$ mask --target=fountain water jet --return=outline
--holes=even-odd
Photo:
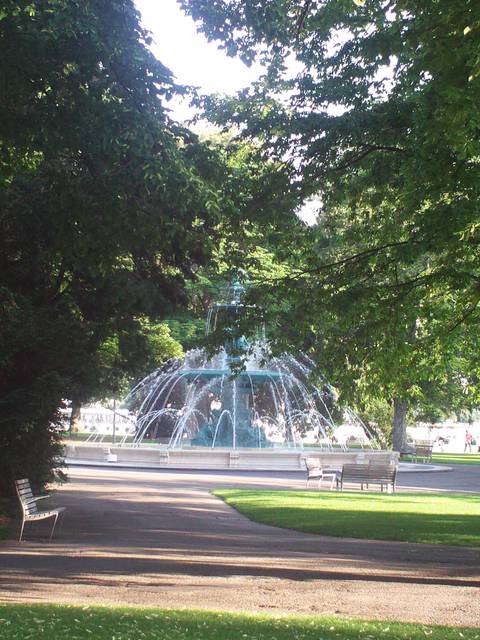
[[[168,449],[194,447],[239,449],[244,448],[263,449],[275,447],[302,448],[304,438],[307,432],[329,450],[333,448],[331,437],[335,427],[329,407],[335,395],[327,384],[321,391],[309,382],[312,367],[306,358],[300,359],[289,355],[279,358],[271,358],[263,365],[266,343],[259,342],[251,347],[239,328],[239,321],[249,308],[241,302],[245,288],[238,280],[231,284],[231,302],[212,305],[208,313],[207,334],[215,330],[219,323],[227,323],[224,333],[226,337],[223,349],[210,360],[201,349],[187,354],[184,361],[175,363],[142,381],[131,393],[126,402],[139,405],[136,441],[137,446],[162,434],[169,434]],[[378,443],[366,427],[357,422],[362,434],[359,445],[378,449]],[[244,361],[246,367],[238,372],[237,367]]]
[[[250,346],[241,329],[243,316],[253,309],[242,302],[243,286],[238,280],[232,283],[230,302],[213,305],[208,312],[207,333],[223,331],[224,347],[211,358],[204,349],[188,351],[183,361],[173,362],[149,375],[136,386],[125,400],[125,405],[137,412],[137,425],[134,444],[108,449],[106,460],[113,454],[121,465],[186,468],[303,469],[303,460],[308,456],[318,457],[325,466],[338,467],[345,463],[360,462],[391,462],[397,460],[397,453],[381,450],[379,441],[350,410],[343,410],[342,423],[358,434],[354,448],[349,448],[347,441],[332,437],[336,429],[332,416],[335,393],[325,382],[320,390],[310,382],[313,365],[305,356],[268,357],[268,344],[262,337]],[[68,458],[87,459],[102,457],[90,447],[77,445],[67,451]]]

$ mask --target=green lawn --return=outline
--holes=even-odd
[[[214,495],[223,498],[227,503],[252,520],[266,524],[327,536],[471,546],[480,546],[480,497],[462,494],[430,494],[349,492],[264,490],[221,489],[213,491]]]
[[[434,463],[441,464],[449,464],[447,465],[456,464],[480,464],[480,453],[434,453],[432,458]]]
[[[303,617],[285,616],[279,617],[187,610],[167,610],[134,608],[74,607],[43,605],[0,605],[0,637],[4,640],[124,640],[151,639],[168,640],[365,640],[369,638],[387,640],[439,640],[480,639],[480,629],[444,627],[391,622],[368,622],[329,617]]]
[[[80,433],[76,432],[71,434],[68,432],[62,432],[62,438],[64,442],[70,442],[75,443],[84,442],[93,435],[87,432],[82,432]],[[112,444],[113,440],[113,436],[110,434],[105,434],[101,440],[99,439],[95,442],[103,444]],[[122,441],[124,436],[117,433],[116,436],[116,444],[118,444]],[[128,436],[126,440],[127,444],[133,442],[135,436]],[[157,443],[157,440],[149,440],[149,442]]]

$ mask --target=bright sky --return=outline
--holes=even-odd
[[[176,0],[135,0],[136,5],[142,16],[142,25],[152,33],[154,42],[151,48],[156,57],[174,73],[177,82],[198,87],[202,93],[222,93],[231,94],[248,85],[259,77],[262,69],[257,65],[249,68],[238,59],[229,57],[214,43],[209,43],[203,34],[199,33],[193,20],[185,15],[178,6]],[[179,101],[171,101],[169,106],[175,119],[182,121],[193,116],[193,111]],[[315,200],[305,204],[298,215],[308,223],[313,223],[318,204]]]
[[[197,86],[203,93],[225,93],[232,94],[258,78],[261,69],[257,66],[249,68],[238,59],[229,57],[214,43],[209,43],[203,34],[198,33],[194,21],[182,12],[175,0],[135,0],[136,5],[142,16],[142,23],[152,34],[154,42],[151,48],[156,57],[172,71],[179,83]],[[174,115],[179,121],[190,115],[184,106],[173,105]]]

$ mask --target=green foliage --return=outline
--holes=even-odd
[[[253,520],[262,523],[322,535],[363,539],[392,540],[431,544],[444,544],[480,547],[480,537],[475,522],[480,513],[480,504],[477,497],[464,494],[406,494],[394,494],[358,492],[342,493],[311,491],[271,491],[257,490],[215,490],[214,494],[225,499],[227,503]]]
[[[55,478],[52,469],[58,466],[57,457],[61,451],[55,426],[59,418],[58,411],[65,388],[65,377],[71,373],[70,367],[79,362],[78,351],[70,345],[82,336],[76,320],[59,311],[64,307],[59,303],[57,314],[52,316],[50,309],[39,307],[25,295],[14,295],[4,287],[1,291],[0,318],[1,331],[0,336],[1,366],[0,383],[1,392],[0,408],[0,465],[3,471],[0,478],[0,495],[11,495],[14,490],[12,478],[29,477],[36,488]]]
[[[392,404],[383,398],[382,395],[373,393],[370,394],[362,393],[358,401],[355,404],[355,398],[352,397],[353,407],[363,422],[375,433],[377,432],[383,435],[383,438],[390,444],[392,434],[391,434],[393,418],[393,409]]]
[[[0,107],[0,273],[1,318],[0,394],[1,398],[0,467],[6,471],[0,481],[0,492],[11,492],[13,475],[29,476],[40,484],[48,478],[58,452],[54,426],[63,397],[78,403],[97,395],[111,394],[124,387],[126,377],[137,375],[147,359],[152,363],[179,352],[162,327],[158,337],[145,330],[139,318],[152,315],[157,321],[185,302],[184,282],[207,258],[213,246],[219,217],[221,194],[217,186],[224,172],[221,160],[188,131],[171,122],[165,103],[185,90],[175,84],[171,74],[146,48],[150,36],[139,26],[139,17],[131,0],[112,3],[89,0],[79,3],[60,0],[17,1],[3,5],[0,23],[0,41],[2,101]]]
[[[284,276],[289,271],[287,266],[290,250],[282,252],[279,240],[289,233],[302,233],[303,225],[295,215],[300,199],[291,179],[291,168],[281,162],[268,159],[259,145],[234,139],[232,132],[218,134],[210,133],[202,134],[201,139],[208,147],[222,158],[226,171],[222,185],[222,194],[232,211],[232,215],[222,217],[217,227],[218,242],[212,251],[209,263],[199,268],[195,273],[195,278],[186,285],[188,300],[186,312],[168,317],[167,322],[173,334],[187,350],[205,344],[205,320],[209,306],[221,300],[228,300],[230,282],[240,274],[249,291],[254,291],[253,285]],[[215,335],[210,335],[209,346],[214,350],[226,340],[221,330]],[[247,321],[245,328],[246,333],[252,328]]]
[[[69,398],[76,408],[89,399],[120,394],[131,380],[182,352],[175,335],[188,347],[197,341],[199,324],[195,310],[184,324],[174,321],[187,307],[187,282],[201,277],[213,253],[212,273],[234,254],[238,263],[255,240],[243,241],[250,226],[274,235],[277,207],[290,221],[298,197],[291,185],[289,166],[265,161],[257,146],[220,139],[202,140],[170,119],[168,101],[187,92],[147,48],[151,41],[131,0],[66,2],[62,0],[16,0],[3,5],[0,18],[0,43],[2,100],[0,106],[0,262],[1,327],[0,386],[1,405],[0,466],[9,470],[0,480],[0,492],[11,492],[13,473],[45,481],[58,452],[52,426],[63,399]],[[36,456],[31,434],[38,438],[38,471],[32,467]],[[172,316],[173,339],[161,321]],[[43,439],[52,445],[47,455]]]
[[[153,323],[145,318],[131,323],[128,329],[108,337],[98,348],[96,358],[98,368],[92,377],[91,395],[88,400],[99,400],[113,397],[121,397],[127,393],[133,381],[142,378],[168,360],[181,357],[183,353],[182,345],[171,335],[169,326],[165,323]],[[88,387],[84,386],[82,391],[86,392]]]
[[[195,318],[186,314],[166,318],[166,323],[174,340],[178,341],[186,351],[200,345],[205,335],[205,318]]]
[[[183,354],[183,349],[181,344],[171,335],[171,331],[168,324],[154,324],[148,327],[148,340],[150,344],[151,352],[151,360],[147,364],[148,369],[160,366],[165,361],[172,358],[180,358]]]
[[[227,637],[232,640],[251,638],[259,640],[289,640],[293,637],[299,640],[361,640],[368,638],[380,637],[386,640],[423,640],[427,635],[431,640],[478,639],[478,628],[436,626],[394,622],[377,621],[373,622],[335,617],[313,616],[269,616],[193,610],[167,610],[148,608],[106,607],[8,604],[0,606],[2,637],[6,640],[12,640],[20,635],[26,639],[33,636],[39,640],[50,640],[53,636],[58,640],[68,640],[72,637],[82,640],[93,636],[97,640],[126,639],[140,637],[152,639],[158,638],[160,627],[162,636],[177,640],[214,640]]]
[[[225,291],[232,277],[240,269],[246,271],[251,281],[261,281],[285,275],[289,249],[282,252],[283,244],[279,241],[288,234],[302,234],[303,225],[294,213],[301,203],[301,197],[292,180],[293,172],[290,166],[278,159],[269,158],[265,151],[259,144],[232,138],[232,131],[224,134],[204,134],[203,139],[210,149],[219,154],[228,170],[222,185],[222,192],[226,200],[234,204],[234,211],[230,217],[223,217],[217,228],[219,240],[213,251],[209,265],[196,273],[196,281],[188,290],[195,313],[204,313],[210,304],[217,299],[220,291]]]

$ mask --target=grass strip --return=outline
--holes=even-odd
[[[250,615],[192,610],[169,610],[114,607],[77,607],[54,605],[0,605],[0,635],[3,640],[53,640],[83,640],[88,638],[98,640],[134,640],[138,639],[193,640],[301,640],[366,640],[370,639],[395,640],[451,640],[476,640],[480,638],[480,629],[476,628],[435,626],[393,622],[371,622],[331,617],[316,617]]]
[[[480,497],[466,494],[450,494],[400,493],[394,494],[362,492],[334,492],[311,490],[300,491],[274,490],[221,489],[213,491],[213,494],[224,499],[226,503],[256,522],[316,534],[338,537],[415,542],[420,543],[458,545],[480,547],[480,529],[478,525],[480,513]]]
[[[451,465],[455,464],[470,465],[480,465],[480,453],[457,453],[459,454],[451,453],[434,453],[432,459],[433,463],[438,464],[446,464]]]

